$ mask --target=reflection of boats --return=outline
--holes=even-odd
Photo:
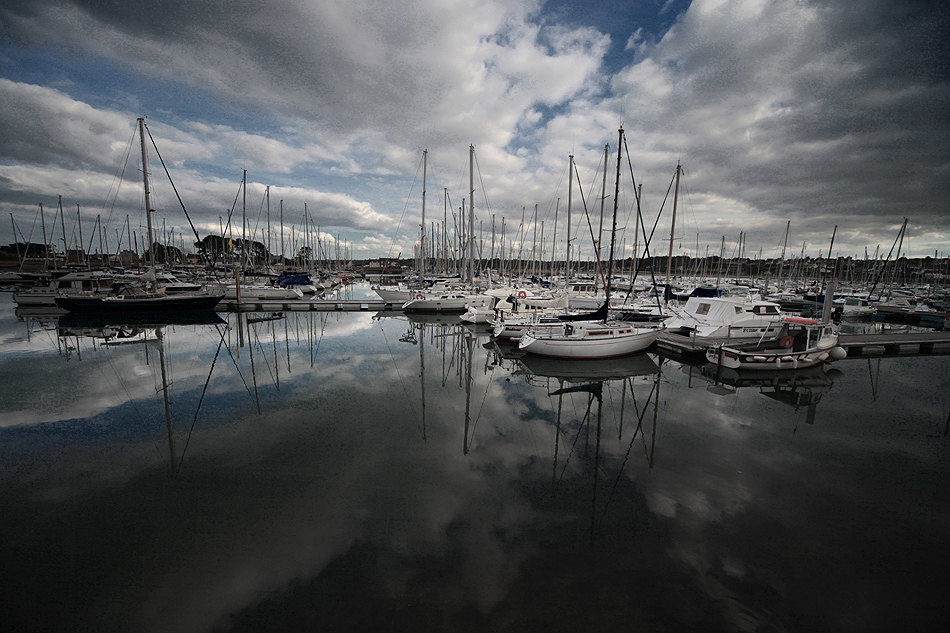
[[[815,407],[824,395],[829,392],[840,372],[821,364],[804,369],[779,372],[742,369],[737,370],[722,367],[712,363],[708,363],[700,368],[701,375],[712,383],[707,390],[720,395],[735,394],[739,388],[758,388],[760,394],[795,408],[808,407],[807,423],[812,424],[815,418]]]
[[[142,292],[106,296],[60,297],[56,299],[57,306],[68,311],[95,314],[123,315],[136,314],[171,314],[186,311],[213,311],[222,298],[222,295],[179,293],[168,295],[163,293],[153,294]]]
[[[789,317],[781,321],[777,337],[761,338],[757,341],[723,344],[707,347],[705,356],[709,362],[731,369],[756,369],[769,371],[804,368],[825,362],[844,358],[848,352],[837,345],[838,335],[836,326],[829,323],[820,323],[812,319]]]
[[[517,359],[517,363],[523,368],[517,372],[536,376],[559,378],[570,382],[583,381],[614,380],[658,373],[659,367],[650,355],[639,354],[615,358],[603,359],[579,360],[560,359],[531,355],[525,355]]]
[[[124,315],[118,318],[113,315],[86,314],[70,312],[62,315],[57,322],[62,334],[64,330],[70,330],[70,334],[75,334],[77,330],[92,330],[105,328],[120,329],[153,329],[171,325],[210,325],[227,323],[218,314],[212,311],[198,312],[184,312],[170,314],[138,314]]]
[[[214,312],[201,313],[181,313],[159,320],[146,318],[130,320],[124,317],[118,320],[100,315],[91,315],[68,313],[61,318],[57,326],[58,335],[65,342],[68,337],[99,339],[99,349],[112,348],[127,348],[131,346],[142,345],[146,352],[145,362],[150,365],[149,348],[157,350],[160,370],[161,390],[169,456],[169,473],[174,478],[180,470],[191,434],[195,427],[193,421],[183,444],[176,453],[172,414],[171,381],[168,370],[165,346],[165,329],[170,325],[215,325],[227,323]],[[141,377],[136,373],[125,375],[116,373],[117,381],[136,380]],[[204,386],[206,391],[211,379],[214,366],[212,362],[212,370],[208,373]],[[197,420],[203,398],[202,396],[194,413],[194,420]],[[219,352],[226,339],[221,336],[218,346]],[[79,346],[72,347],[66,344],[66,350],[76,350]]]
[[[403,317],[408,319],[409,321],[418,324],[422,323],[431,324],[446,324],[459,325],[461,322],[457,313],[437,313],[415,312],[406,312]],[[396,314],[402,314],[397,312]]]

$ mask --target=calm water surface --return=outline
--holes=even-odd
[[[445,319],[416,322],[402,316],[365,313],[288,313],[281,319],[243,321],[230,314],[217,323],[111,328],[106,339],[100,325],[17,316],[9,296],[0,296],[0,558],[3,629],[14,631],[794,631],[944,630],[950,593],[950,439],[950,357],[848,359],[824,370],[757,380],[705,371],[651,354],[579,367],[517,358],[492,343],[486,332]]]

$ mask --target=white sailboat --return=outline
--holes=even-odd
[[[471,307],[493,306],[497,298],[485,295],[474,291],[474,271],[475,267],[474,250],[474,236],[472,232],[474,221],[474,202],[470,197],[469,208],[469,254],[468,258],[469,274],[467,289],[463,290],[447,290],[439,291],[421,290],[415,291],[403,305],[402,309],[407,312],[455,312],[464,313]],[[474,146],[470,146],[470,193],[474,196]],[[424,169],[423,186],[423,221],[425,204],[425,171]],[[424,253],[424,227],[420,248]],[[420,267],[420,276],[424,273],[423,267]]]
[[[558,328],[540,328],[530,329],[519,338],[518,348],[528,353],[551,357],[577,359],[595,359],[616,357],[644,351],[654,343],[662,328],[629,322],[608,319],[608,308],[610,300],[610,283],[612,275],[620,178],[620,169],[624,131],[621,127],[619,132],[616,186],[610,248],[607,274],[605,278],[605,300],[601,310],[603,315],[599,321],[583,320],[568,321]]]

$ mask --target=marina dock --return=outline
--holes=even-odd
[[[905,332],[874,334],[839,334],[838,345],[848,352],[847,358],[858,358],[892,356],[935,355],[950,355],[950,331],[926,331],[922,332]],[[656,343],[658,349],[675,357],[684,358],[704,354],[707,347],[734,342],[726,338],[698,338],[670,333],[662,333]]]
[[[388,311],[401,310],[403,302],[389,302],[379,299],[333,300],[334,299],[295,300],[243,299],[239,302],[233,299],[220,301],[217,310],[221,312],[301,312],[312,311]]]

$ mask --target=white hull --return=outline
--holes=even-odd
[[[547,317],[539,319],[533,319],[529,318],[517,319],[508,318],[497,324],[493,330],[493,336],[497,338],[502,338],[514,340],[520,340],[521,337],[530,330],[540,334],[546,334],[556,332],[563,332],[565,322],[555,317]]]
[[[265,299],[271,300],[280,299],[286,299],[291,300],[303,298],[303,292],[294,288],[285,288],[273,286],[255,286],[251,285],[247,286],[240,286],[240,296],[242,300]],[[227,286],[224,298],[233,300],[237,298],[237,291],[236,286]]]
[[[412,293],[407,289],[396,289],[390,288],[374,287],[373,290],[383,300],[389,302],[408,302],[412,297]]]
[[[707,361],[728,369],[739,369],[776,370],[808,368],[827,361],[837,360],[846,357],[846,351],[837,345],[838,339],[837,332],[833,326],[811,323],[798,330],[807,333],[807,340],[799,342],[796,338],[789,335],[790,330],[786,329],[784,336],[757,344],[742,344],[710,346],[706,350]],[[795,319],[799,322],[807,320]]]
[[[519,349],[529,353],[550,357],[575,359],[610,358],[644,351],[654,343],[660,331],[658,328],[641,328],[632,323],[618,322],[605,324],[598,322],[568,323],[557,331],[545,332],[530,331],[524,334],[519,341]]]
[[[783,316],[779,305],[773,302],[740,299],[733,297],[691,297],[683,308],[679,309],[676,316],[666,324],[671,332],[681,331],[699,337],[705,337],[739,339],[757,339],[776,336],[782,327],[781,320]]]
[[[489,307],[479,307],[469,306],[467,310],[458,318],[464,322],[476,324],[488,324],[493,321],[495,315],[493,309]]]
[[[750,369],[769,370],[798,369],[811,367],[829,360],[832,348],[822,349],[800,352],[762,352],[746,353],[733,348],[721,347],[711,347],[706,350],[706,358],[710,362],[729,369]]]
[[[495,298],[484,295],[468,295],[451,293],[434,295],[418,293],[423,298],[413,298],[406,302],[402,307],[404,311],[435,312],[465,312],[470,307],[481,307],[491,305]]]

